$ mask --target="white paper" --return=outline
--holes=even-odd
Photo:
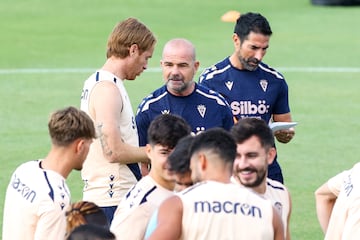
[[[297,122],[273,122],[269,124],[269,126],[272,130],[274,132],[280,130],[288,129],[297,125]]]

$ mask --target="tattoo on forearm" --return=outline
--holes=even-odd
[[[109,146],[107,139],[107,137],[103,132],[103,123],[99,123],[98,122],[97,127],[98,134],[102,149],[103,149],[104,155],[109,156],[111,156],[113,153]]]

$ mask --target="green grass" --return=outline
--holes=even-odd
[[[273,1],[226,1],[186,0],[182,1],[142,0],[135,1],[115,0],[104,1],[84,0],[45,1],[41,0],[1,0],[0,5],[0,69],[37,68],[88,68],[90,72],[70,73],[30,73],[5,74],[0,72],[1,83],[0,92],[0,135],[1,166],[0,183],[0,216],[1,220],[5,190],[12,172],[19,163],[46,156],[50,145],[47,132],[47,122],[50,111],[69,105],[78,106],[83,81],[105,61],[106,40],[115,23],[129,16],[136,17],[148,25],[158,38],[158,44],[148,67],[158,67],[162,49],[165,42],[174,37],[186,37],[195,44],[201,67],[205,67],[231,54],[233,49],[231,38],[233,24],[220,22],[220,16],[228,10],[251,11],[261,12],[268,18],[274,32],[265,62],[274,67],[281,67],[289,85],[291,106],[294,121],[299,122],[294,140],[288,144],[278,144],[279,160],[282,166],[286,183],[292,195],[293,203],[293,212],[290,226],[293,239],[323,239],[316,217],[313,193],[316,188],[334,174],[353,165],[358,160],[355,156],[357,152],[356,140],[360,129],[360,110],[358,90],[360,86],[360,72],[325,72],[285,71],[290,67],[351,67],[359,69],[360,65],[358,60],[360,32],[357,25],[360,21],[360,7],[328,7],[312,6],[309,1],[302,0],[294,1],[283,0]],[[135,110],[143,97],[162,84],[161,72],[145,72],[135,81],[125,82]],[[81,199],[82,182],[78,172],[73,172],[68,180],[74,201]]]

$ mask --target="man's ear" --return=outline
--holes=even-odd
[[[200,62],[199,61],[195,61],[194,65],[195,71],[197,71],[200,65]]]
[[[149,144],[146,144],[145,149],[145,151],[148,157],[149,158],[152,148],[153,147]]]
[[[137,44],[132,44],[129,49],[129,55],[132,56],[133,56],[136,52],[137,54],[139,49]]]
[[[207,161],[208,161],[205,154],[203,153],[199,153],[199,161],[198,159],[200,167],[203,172],[207,167]]]
[[[237,34],[235,32],[232,37],[234,45],[235,46],[240,46],[241,44],[241,40]]]
[[[75,152],[76,154],[81,153],[84,149],[85,141],[86,140],[82,139],[78,138],[80,139],[75,140],[74,145]]]
[[[269,166],[272,162],[273,162],[275,158],[277,153],[275,148],[273,147],[271,147],[268,151],[267,156],[267,160]]]

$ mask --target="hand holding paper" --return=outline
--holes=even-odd
[[[288,129],[297,125],[297,122],[273,122],[269,124],[269,126],[272,130],[274,132],[280,130]]]
[[[287,143],[292,139],[295,134],[295,131],[293,127],[297,125],[297,122],[274,122],[269,125],[273,132],[277,140],[282,143]]]

